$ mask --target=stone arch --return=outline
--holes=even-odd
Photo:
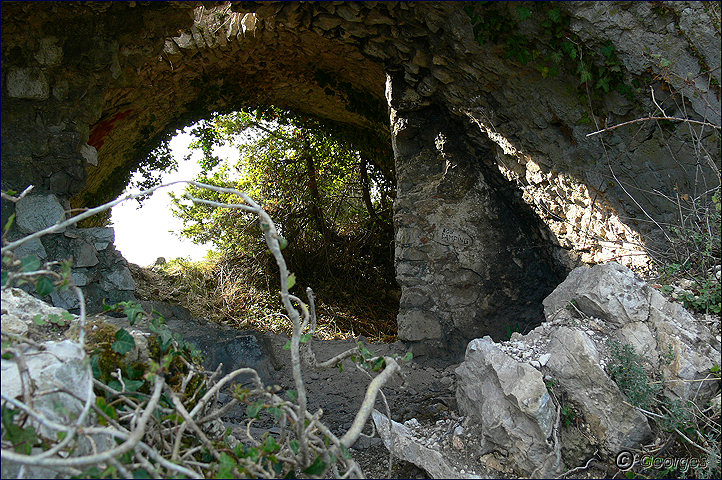
[[[592,128],[576,121],[584,109],[575,93],[574,75],[546,78],[535,69],[506,57],[503,45],[479,45],[462,4],[422,2],[153,2],[19,3],[3,4],[2,181],[4,188],[36,184],[80,207],[94,205],[120,193],[130,170],[167,132],[214,110],[271,103],[321,118],[343,129],[363,135],[365,143],[382,146],[391,142],[398,185],[395,213],[397,275],[403,291],[399,319],[400,338],[417,343],[419,351],[459,353],[468,339],[485,334],[503,336],[510,319],[528,326],[540,313],[540,302],[575,260],[596,261],[628,253],[640,234],[651,233],[647,225],[619,219],[642,214],[664,219],[669,210],[660,199],[647,196],[632,200],[625,195],[632,184],[641,192],[651,185],[666,191],[695,180],[694,156],[681,144],[670,162],[661,155],[668,146],[648,130],[630,146],[613,137],[605,149],[586,135]],[[602,3],[560,4],[572,19],[569,28],[591,47],[613,39],[624,73],[633,78],[647,71],[666,76],[667,97],[684,100],[690,114],[719,126],[719,30],[701,5],[656,11],[649,4]],[[605,106],[609,124],[635,118],[653,106],[644,96],[631,101],[610,95]],[[676,60],[672,75],[638,55],[640,43],[652,54],[660,52]],[[689,84],[683,80],[689,71],[714,81]],[[524,27],[534,36],[541,19],[533,17]],[[589,250],[588,232],[606,240]],[[670,40],[669,24],[681,31]]]

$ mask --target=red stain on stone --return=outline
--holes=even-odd
[[[428,242],[430,240],[426,237],[422,237],[420,240],[422,244],[424,244]]]
[[[134,109],[129,109],[117,113],[113,116],[94,125],[89,136],[88,144],[96,148],[96,150],[100,150],[108,133],[112,130],[116,122],[124,119],[136,111]]]

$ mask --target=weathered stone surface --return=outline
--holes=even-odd
[[[662,371],[665,375],[667,392],[675,397],[690,398],[698,395],[703,398],[712,395],[717,387],[714,382],[700,381],[708,376],[709,370],[720,357],[720,343],[705,326],[701,324],[679,304],[669,301],[628,269],[614,262],[590,267],[577,267],[568,277],[544,302],[546,319],[551,319],[560,312],[566,312],[566,306],[573,300],[580,311],[587,315],[601,319],[611,330],[611,336],[623,343],[630,343],[639,354],[647,358],[651,365],[658,365],[663,355],[673,352],[672,363],[663,362]]]
[[[133,279],[128,268],[124,266],[120,268],[109,273],[106,277],[107,280],[113,287],[107,286],[106,289],[114,287],[120,290],[132,291],[136,287]]]
[[[396,278],[403,291],[413,289],[413,294],[402,293],[398,323],[400,340],[427,343],[425,350],[432,348],[429,342],[432,338],[444,353],[460,358],[469,339],[487,334],[497,337],[506,334],[505,321],[511,317],[523,324],[533,324],[541,317],[539,303],[563,277],[563,268],[554,260],[552,249],[531,248],[539,243],[544,229],[522,203],[498,196],[492,185],[501,181],[497,173],[469,160],[488,154],[483,145],[471,145],[464,140],[463,128],[436,108],[413,105],[401,80],[392,80],[387,91],[392,109],[393,147],[397,160],[397,194],[394,207],[398,213],[395,218]],[[503,265],[492,259],[507,258]],[[423,353],[419,344],[415,352]]]
[[[36,60],[42,65],[47,66],[55,66],[61,63],[63,52],[61,47],[57,45],[57,38],[51,37],[40,39],[40,46],[35,55]]]
[[[192,344],[202,352],[205,358],[205,367],[213,371],[219,364],[223,364],[222,372],[225,375],[239,368],[248,367],[255,369],[263,382],[273,382],[274,358],[270,348],[263,336],[254,331],[240,331],[227,326],[192,317],[189,311],[183,307],[162,302],[140,301],[141,306],[147,311],[155,311],[163,316],[170,330]],[[105,318],[106,322],[132,331],[134,336],[139,338],[140,332],[148,333],[147,324],[144,320],[130,327],[127,318]],[[240,375],[235,382],[242,383],[251,380],[249,375]]]
[[[87,243],[83,242],[76,246],[73,253],[74,263],[73,265],[76,267],[91,267],[97,265],[99,262],[98,258],[96,254],[96,249],[91,245]]]
[[[27,326],[33,322],[33,318],[36,314],[40,314],[43,318],[47,318],[49,314],[62,315],[65,309],[51,306],[18,288],[11,288],[2,290],[1,304],[2,306],[2,329],[5,330],[7,322],[8,328],[16,329],[16,334],[20,330],[27,332]]]
[[[43,72],[38,69],[24,68],[13,67],[7,74],[6,82],[8,95],[13,98],[36,100],[44,100],[50,97],[50,88],[47,80]]]
[[[487,478],[467,473],[463,473],[452,466],[443,456],[440,452],[424,445],[414,437],[406,426],[390,419],[374,408],[372,415],[373,420],[386,448],[399,458],[414,464],[423,469],[434,479],[463,478]]]
[[[80,302],[75,292],[71,290],[54,290],[50,295],[51,300],[53,305],[62,309],[67,310],[78,309],[80,306]]]
[[[27,195],[16,203],[16,221],[19,231],[26,234],[34,233],[49,227],[65,219],[65,212],[63,207],[54,195],[49,194],[47,195]],[[57,231],[60,232],[64,231],[64,228]]]
[[[642,322],[647,320],[649,316],[648,288],[643,288],[644,281],[626,268],[613,262],[608,264],[594,266],[590,269],[585,267],[580,267],[572,271],[564,282],[545,299],[543,303],[548,316],[567,308],[570,302],[574,301],[577,307],[586,314],[597,317],[618,327],[631,322]]]
[[[166,133],[212,112],[235,106],[273,105],[320,118],[346,131],[368,134],[360,143],[375,151],[379,167],[399,182],[401,195],[394,209],[400,238],[414,239],[426,234],[449,211],[471,209],[472,215],[454,226],[476,241],[489,241],[487,248],[448,245],[408,243],[395,250],[402,289],[421,287],[431,300],[426,307],[438,317],[443,338],[433,340],[461,355],[466,341],[475,336],[504,334],[507,320],[493,314],[528,298],[528,304],[508,313],[531,327],[541,316],[538,302],[550,291],[557,266],[571,269],[580,263],[620,258],[630,265],[644,262],[638,243],[655,239],[654,223],[629,221],[643,212],[666,224],[673,219],[666,199],[693,190],[702,177],[710,185],[720,176],[697,151],[719,151],[719,136],[710,128],[691,142],[687,123],[669,126],[664,134],[652,123],[604,133],[605,147],[597,137],[586,137],[593,129],[586,102],[578,102],[579,75],[569,70],[549,77],[507,55],[506,41],[478,43],[470,17],[459,3],[348,3],[308,2],[300,4],[236,2],[229,7],[189,2],[140,3],[116,2],[100,9],[94,4],[64,2],[47,9],[31,2],[11,2],[3,7],[2,187],[20,189],[31,183],[70,199],[73,207],[95,206],[120,194],[124,186],[120,180]],[[644,72],[652,72],[655,97],[671,115],[686,115],[719,125],[719,35],[714,10],[701,2],[673,4],[571,2],[560,4],[560,12],[569,18],[569,28],[593,53],[611,46],[625,82],[651,83]],[[631,99],[595,88],[601,97],[593,119],[609,125],[641,117],[656,109],[647,91]],[[435,135],[413,140],[389,119],[383,84],[387,76],[399,84],[388,94],[400,122],[413,110],[429,133],[440,123],[434,134],[455,131],[449,144],[461,146],[457,152],[471,167],[462,169],[451,148]],[[447,279],[468,268],[481,277],[457,306],[443,300],[468,289],[464,284],[446,285]],[[540,12],[520,23],[519,34],[534,43],[546,16]],[[505,17],[518,15],[514,7],[500,1],[473,7]],[[629,199],[624,184],[662,193]],[[434,223],[422,219],[429,213],[437,213]],[[388,137],[394,143],[393,162]],[[486,184],[469,186],[481,178]]]
[[[413,341],[418,341],[432,339],[439,339],[442,335],[441,326],[436,316],[429,312],[418,310],[409,310],[404,313],[400,314],[398,318],[399,326],[399,335],[406,340]]]
[[[17,258],[21,259],[29,255],[34,255],[40,259],[43,260],[47,258],[47,253],[40,239],[33,239],[26,242],[15,248],[14,253]]]
[[[565,390],[574,404],[579,406],[591,428],[592,432],[609,454],[615,454],[624,449],[634,448],[651,437],[651,429],[644,415],[628,403],[616,385],[606,374],[600,365],[600,356],[593,342],[583,331],[561,327],[552,333],[548,351],[552,354],[546,365],[552,376]]]
[[[457,401],[461,412],[472,417],[473,421],[482,426],[482,443],[474,454],[483,455],[495,450],[500,450],[505,452],[523,476],[532,476],[536,478],[546,478],[560,474],[564,469],[559,445],[553,437],[553,431],[556,418],[555,408],[539,371],[527,364],[519,362],[502,352],[489,337],[472,340],[468,345],[464,362],[455,370],[458,378]]]
[[[39,344],[20,343],[14,347],[22,351],[25,367],[21,380],[18,363],[15,357],[1,360],[1,381],[3,395],[13,398],[23,398],[23,388],[29,388],[28,375],[32,380],[35,391],[32,407],[50,421],[71,427],[80,423],[81,427],[94,424],[95,418],[92,408],[88,408],[86,414],[80,419],[86,404],[94,405],[93,379],[90,363],[84,350],[81,345],[71,340],[57,341],[45,341],[40,340]],[[110,449],[117,444],[106,436],[92,435],[92,442],[87,437],[79,435],[71,451],[73,456],[83,456]],[[50,310],[59,311],[36,299],[27,298],[23,300],[23,315],[32,316],[38,314],[43,315]],[[35,465],[25,465],[24,476],[30,478],[65,478],[64,472],[51,471]],[[24,427],[33,426],[41,437],[56,438],[59,431],[44,423],[40,423],[31,418],[25,423]],[[2,478],[18,478],[20,466],[5,458],[2,463]],[[3,291],[3,303],[6,295],[16,297],[16,289]],[[44,451],[39,448],[33,448],[32,454],[39,454]],[[56,392],[60,385],[70,393]],[[3,323],[7,315],[3,313]],[[40,396],[36,392],[46,392]]]
[[[568,407],[575,411],[579,429],[586,432],[586,439],[576,438],[565,430],[558,437],[567,460],[575,465],[596,452],[612,458],[622,449],[634,449],[651,438],[652,431],[646,418],[611,378],[608,367],[622,361],[613,354],[612,342],[631,345],[650,379],[664,378],[663,394],[672,399],[689,399],[704,405],[719,393],[719,381],[709,381],[709,369],[720,359],[720,341],[704,323],[698,322],[678,304],[670,302],[626,268],[614,263],[591,267],[579,267],[544,301],[546,321],[527,334],[513,333],[507,341],[495,344],[489,337],[469,342],[465,361],[458,368],[457,401],[462,412],[467,412],[484,437],[481,443],[482,453],[492,445],[526,475],[531,473],[518,465],[521,459],[535,452],[523,442],[537,437],[543,446],[549,421],[536,421],[533,428],[525,426],[515,435],[506,432],[521,425],[520,419],[531,420],[540,416],[506,413],[536,408],[547,387],[541,381],[541,374],[548,383],[556,408]],[[536,379],[528,374],[528,369],[536,372]],[[535,437],[529,432],[542,432]],[[541,464],[533,461],[526,465]]]
[[[699,60],[694,54],[713,59],[708,72],[720,83],[720,63],[720,34],[718,16],[715,24],[714,13],[695,8],[689,3],[669,4],[679,17],[677,21],[672,17],[676,14],[667,14],[658,22],[650,23],[647,19],[655,15],[652,4],[624,4],[622,8],[609,9],[607,5],[591,2],[574,2],[575,19],[570,24],[571,29],[583,39],[604,36],[613,40],[620,59],[631,72],[639,72],[649,67],[660,74],[664,68],[674,73],[669,75],[670,84],[684,93],[697,112],[719,126],[720,99],[708,88],[706,76],[704,81],[685,85],[685,78],[695,78],[700,70]],[[649,64],[639,52],[640,44],[648,55],[656,55],[669,61],[662,66],[662,61]],[[677,35],[675,21],[679,27],[681,35],[689,35],[690,43],[670,41]],[[666,27],[671,25],[671,31]]]
[[[105,250],[108,246],[114,242],[115,238],[114,229],[111,227],[95,227],[93,228],[79,229],[77,231],[84,235],[87,240],[92,243],[97,251]]]
[[[81,413],[84,401],[89,397],[93,403],[95,396],[92,390],[92,375],[83,349],[76,343],[69,340],[59,342],[55,341],[45,342],[43,351],[28,345],[18,347],[23,349],[29,375],[33,379],[38,390],[55,390],[61,384],[75,395],[56,393],[36,397],[34,407],[49,419],[56,422],[70,425]],[[22,385],[16,361],[2,359],[2,392],[12,398],[22,395]],[[35,427],[46,436],[54,438],[56,434],[43,424]],[[58,401],[66,408],[61,410],[54,407]]]

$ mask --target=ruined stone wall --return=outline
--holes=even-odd
[[[507,43],[478,42],[465,4],[441,2],[205,2],[200,10],[195,2],[103,2],[8,3],[2,4],[2,186],[23,189],[29,182],[72,201],[74,207],[92,206],[118,195],[144,156],[169,132],[218,110],[272,104],[317,117],[361,135],[359,141],[381,149],[393,140],[395,166],[388,157],[387,171],[397,170],[398,189],[395,208],[397,274],[403,291],[399,324],[400,338],[436,345],[463,341],[486,332],[499,334],[515,316],[527,322],[561,270],[579,262],[614,258],[631,266],[641,243],[654,238],[654,222],[669,222],[675,217],[667,198],[679,191],[692,191],[702,177],[709,186],[719,182],[716,158],[702,161],[690,143],[715,153],[720,147],[712,129],[691,132],[687,124],[636,124],[605,134],[604,141],[586,135],[602,126],[635,119],[658,111],[646,89],[651,85],[657,102],[669,113],[719,125],[719,13],[697,2],[563,2],[555,6],[571,19],[568,28],[590,50],[613,43],[624,79],[643,81],[644,92],[629,99],[610,91],[591,114],[574,71],[544,76],[533,62],[524,64],[509,55]],[[546,14],[538,13],[518,23],[527,39],[541,34]],[[501,4],[507,16],[534,4]],[[521,299],[529,305],[516,312]],[[10,213],[3,203],[3,219]]]

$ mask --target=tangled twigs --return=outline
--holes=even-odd
[[[393,357],[365,357],[380,372],[370,383],[363,402],[349,430],[340,438],[321,422],[323,411],[308,412],[307,393],[301,373],[301,346],[306,345],[305,361],[316,368],[334,366],[363,350],[358,346],[323,362],[317,361],[309,343],[317,325],[313,291],[307,289],[309,306],[288,291],[296,280],[288,271],[282,252],[282,239],[269,215],[247,195],[240,191],[193,182],[171,182],[107,203],[11,243],[3,242],[2,255],[10,259],[2,264],[18,270],[20,264],[11,251],[29,240],[58,231],[124,201],[147,195],[160,188],[177,183],[188,183],[200,188],[238,195],[244,203],[224,204],[193,198],[197,202],[224,208],[237,208],[257,214],[267,244],[279,267],[282,303],[293,326],[290,348],[295,391],[290,401],[276,395],[278,389],[264,386],[255,370],[243,367],[220,378],[220,367],[209,376],[195,364],[184,359],[178,338],[162,349],[160,363],[152,362],[142,381],[130,376],[120,368],[113,368],[108,385],[93,377],[90,364],[85,364],[89,387],[83,394],[63,387],[39,393],[23,356],[22,343],[39,350],[43,346],[20,335],[2,335],[18,345],[3,348],[3,355],[13,355],[20,379],[22,393],[15,398],[2,394],[3,424],[7,423],[5,411],[13,410],[10,421],[20,413],[20,422],[43,426],[48,430],[61,433],[57,439],[44,434],[32,446],[42,443],[44,450],[38,453],[14,451],[4,433],[1,459],[17,463],[23,473],[32,466],[50,468],[75,476],[93,475],[78,468],[105,468],[105,476],[132,477],[141,470],[154,479],[180,474],[189,477],[246,476],[275,477],[301,472],[312,477],[322,476],[331,467],[335,476],[361,478],[364,474],[347,451],[359,438],[381,388],[400,367]],[[51,419],[34,405],[37,397],[54,392],[68,394],[84,406],[77,418],[67,424]],[[232,447],[227,440],[229,429],[219,438],[217,419],[238,403],[246,403],[249,419],[246,428],[251,444]],[[282,428],[278,440],[266,433],[257,439],[251,438],[250,426],[263,409],[273,414]],[[51,269],[52,262],[30,272],[6,272],[3,290],[16,281],[35,281],[45,274],[63,283],[64,277]],[[79,343],[84,347],[86,311],[82,290],[71,284],[80,304]],[[217,407],[218,394],[225,387],[231,387],[234,398],[226,406]],[[251,375],[251,388],[233,387],[231,382],[240,375]],[[91,410],[99,417],[103,426],[87,426]],[[91,446],[91,453],[72,453],[83,443]],[[183,369],[182,374],[171,373],[174,358]],[[28,192],[30,188],[12,200],[16,201]]]

